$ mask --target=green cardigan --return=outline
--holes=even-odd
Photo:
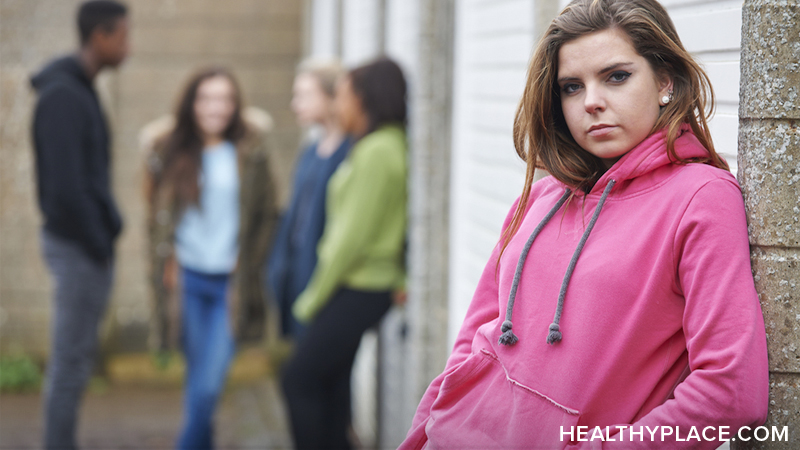
[[[404,250],[407,216],[407,148],[405,132],[402,127],[388,124],[365,136],[356,143],[329,181],[326,203],[326,225],[318,247],[318,262],[310,281],[293,306],[293,313],[300,322],[310,322],[338,290],[343,287],[367,291],[389,291],[402,287],[405,281]]]

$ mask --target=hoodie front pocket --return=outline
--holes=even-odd
[[[566,447],[569,443],[571,427],[577,426],[579,411],[563,405],[540,392],[533,387],[524,385],[510,377],[498,358],[484,349],[472,355],[443,380],[437,400],[432,404],[430,418],[426,427],[427,449],[554,449]]]

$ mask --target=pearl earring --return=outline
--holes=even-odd
[[[672,99],[673,98],[673,94],[672,90],[669,90],[667,95],[662,96],[661,99],[662,106],[666,106]]]

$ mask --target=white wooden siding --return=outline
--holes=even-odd
[[[511,137],[514,113],[524,85],[526,70],[533,43],[533,0],[509,0],[497,1],[465,0],[456,2],[456,23],[454,74],[453,137],[452,158],[449,317],[449,336],[452,344],[461,324],[483,268],[498,238],[505,215],[522,188],[524,177],[524,164],[516,157]]]
[[[738,126],[739,72],[743,0],[668,0],[663,3],[669,12],[684,45],[705,69],[709,76],[716,96],[716,112],[709,125],[716,149],[728,161],[734,174],[736,173],[736,163]]]

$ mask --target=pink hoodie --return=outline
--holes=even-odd
[[[512,346],[498,344],[515,270],[522,250],[532,232],[563,195],[566,187],[550,176],[534,184],[523,222],[500,260],[499,273],[494,272],[500,248],[496,248],[486,266],[444,372],[432,382],[421,401],[402,449],[439,448],[467,449],[652,448],[717,448],[722,440],[735,436],[740,426],[758,426],[766,420],[768,401],[768,372],[765,327],[751,272],[745,211],[739,186],[731,173],[703,164],[673,164],[668,157],[662,131],[640,143],[606,172],[585,199],[579,195],[559,210],[534,241],[524,264],[513,309],[513,332],[520,340]],[[550,345],[546,341],[568,265],[610,179],[615,181],[576,263],[565,297],[559,325],[563,340]],[[676,143],[676,152],[682,159],[708,155],[686,125]]]

